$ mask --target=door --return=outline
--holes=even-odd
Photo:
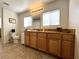
[[[37,46],[36,42],[37,44],[37,36],[35,32],[34,33],[30,32],[30,47],[36,48],[36,44]]]
[[[29,32],[26,31],[25,34],[25,45],[28,45],[29,47],[30,43],[30,37],[29,39],[30,35],[29,37]]]
[[[37,46],[38,44],[38,49],[43,51],[47,51],[46,43],[47,45],[46,40],[46,33],[38,33],[38,42]]]
[[[52,55],[60,56],[61,43],[61,40],[55,39],[48,39],[48,46],[49,50],[48,48],[49,53],[54,54]]]
[[[62,57],[65,59],[73,59],[74,58],[73,55],[73,45],[71,41],[67,41],[63,40],[62,45]]]

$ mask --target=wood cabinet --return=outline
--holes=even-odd
[[[36,47],[37,43],[36,45],[37,41],[37,33],[33,32],[30,32],[30,47],[36,48]]]
[[[47,44],[46,37],[46,33],[38,33],[38,38],[37,45],[38,49],[43,51],[47,51],[46,45],[47,47],[46,42]]]
[[[28,45],[29,47],[30,43],[30,39],[28,38],[30,38],[29,34],[31,34],[27,31],[25,31],[25,45]]]
[[[74,59],[74,44],[73,46],[74,42],[73,44],[74,39],[73,41],[74,37],[74,35],[70,34],[65,34],[63,35],[62,46],[62,55],[63,59]]]
[[[47,38],[48,42],[48,52],[54,55],[59,56],[60,56],[61,49],[60,51],[61,47],[61,34],[55,34],[57,33],[53,34],[55,33],[51,34],[48,34]]]
[[[49,52],[50,53],[57,56],[60,56],[60,51],[61,45],[61,41],[56,39],[49,39],[48,48],[50,49],[48,50]]]
[[[74,48],[75,44],[74,46],[75,38],[75,34],[71,32],[71,33],[57,32],[49,32],[45,31],[47,32],[37,31],[32,32],[34,31],[25,31],[25,45],[27,45],[31,47],[45,52],[56,56],[61,57],[61,59],[74,59]]]
[[[68,41],[63,41],[62,44],[62,55],[63,59],[73,59],[73,46],[72,42]]]

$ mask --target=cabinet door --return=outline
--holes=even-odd
[[[37,37],[36,33],[30,33],[30,46],[34,48],[36,48]]]
[[[49,51],[48,49],[49,53],[50,53],[57,56],[60,56],[61,42],[61,40],[55,39],[48,39],[49,43],[48,42]]]
[[[38,49],[44,51],[46,51],[47,50],[46,45],[46,33],[38,33],[38,42],[37,46],[38,44]]]
[[[29,36],[29,32],[25,32],[25,45],[30,45]]]
[[[62,55],[63,59],[74,59],[73,56],[73,46],[72,42],[68,41],[62,41]]]
[[[38,40],[38,49],[44,51],[46,51],[46,39],[45,38],[41,38],[39,39]]]

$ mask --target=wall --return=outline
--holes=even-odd
[[[69,7],[70,5],[69,12],[69,28],[77,29],[76,30],[76,34],[75,47],[75,59],[79,59],[79,0],[70,0],[70,4]]]
[[[0,18],[1,16],[1,6],[0,8]]]
[[[1,13],[2,9],[0,6],[0,29],[1,27],[1,21],[2,19],[1,20],[2,16],[2,11]],[[1,30],[0,32],[1,33]],[[0,34],[0,35],[1,35],[2,34]]]
[[[68,26],[68,19],[69,7],[69,0],[59,0],[55,2],[54,2],[51,4],[47,5],[44,11],[44,12],[51,11],[56,9],[60,9],[60,26],[64,28],[67,28]],[[51,26],[49,27],[47,28],[54,28]],[[54,26],[55,28],[57,27],[55,26]]]
[[[1,19],[2,21],[1,17],[2,18],[1,14],[2,14],[1,10],[2,10],[0,7],[0,38],[1,38],[1,30],[2,24]],[[0,39],[0,40],[1,40],[1,39]]]
[[[24,25],[24,17],[30,16],[29,13],[25,13],[27,12],[20,14],[18,14],[18,21],[19,19],[18,23],[19,35],[25,30]]]
[[[55,10],[56,9],[60,9],[61,13],[60,26],[64,27],[62,28],[67,28],[68,26],[68,17],[69,5],[69,0],[58,0],[58,1],[50,3],[51,4],[46,5],[44,12],[49,11]],[[24,17],[31,15],[28,13],[30,12],[24,12],[19,14],[18,13],[19,23],[19,30],[20,28],[19,34],[24,31],[24,22],[23,24]],[[39,27],[42,27],[40,26],[36,25]],[[38,20],[37,25],[39,22]],[[51,26],[50,28],[52,28]],[[42,19],[41,18],[41,20],[42,20]],[[35,23],[36,23],[36,22],[35,21]]]
[[[10,35],[9,34],[11,29],[15,28],[17,33],[18,28],[17,30],[18,27],[17,24],[18,24],[17,21],[18,23],[17,18],[17,14],[12,11],[8,9],[4,8],[3,11],[3,27],[4,33],[3,31],[4,35],[3,33],[4,39],[4,43],[8,43],[9,38],[10,40]],[[12,18],[16,19],[16,24],[9,23],[9,18]]]

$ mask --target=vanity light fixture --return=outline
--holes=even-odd
[[[42,8],[39,9],[30,11],[33,12],[31,13],[42,11],[44,9]]]
[[[44,7],[44,3],[40,2],[36,2],[38,3],[31,4],[29,7],[29,10],[31,14],[32,15],[36,15],[41,13],[42,11],[43,13]]]

